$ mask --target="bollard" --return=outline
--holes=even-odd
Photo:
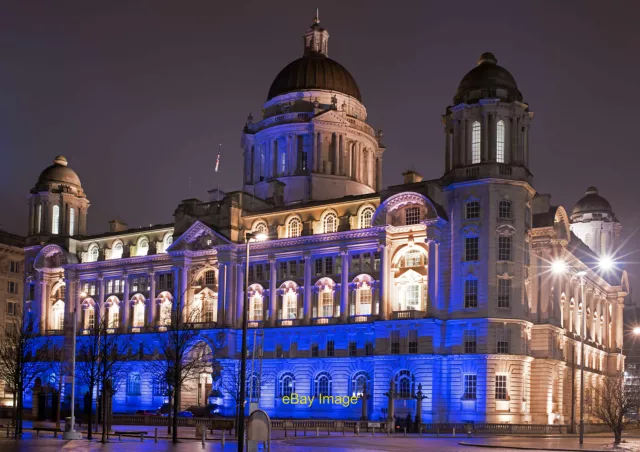
[[[327,431],[329,437],[330,435],[330,428],[331,427],[327,426]]]
[[[356,436],[359,436],[360,429],[359,422],[356,426]]]
[[[439,427],[437,427],[437,435],[439,438],[440,430],[439,432]]]
[[[406,436],[406,427],[404,427],[404,436]]]
[[[390,426],[387,426],[386,433],[387,431],[387,436],[390,436],[390,432],[391,428]]]
[[[206,448],[205,447],[206,439],[206,429],[203,429],[202,432],[202,449]]]
[[[316,436],[319,436],[319,427],[316,427]]]
[[[420,429],[420,435],[422,438],[423,434],[423,426],[421,426]]]
[[[223,447],[225,444],[225,432],[226,431],[222,430],[222,434],[221,443]]]
[[[373,426],[372,432],[372,436],[375,436],[375,426]]]
[[[285,438],[289,437],[287,435],[287,429],[286,424],[285,422],[284,436]]]
[[[343,424],[343,437],[345,434],[345,428]]]
[[[468,434],[469,439],[471,436],[471,430],[469,429],[467,432]]]
[[[294,436],[297,437],[297,425],[294,425]]]
[[[452,436],[455,437],[456,435],[455,427],[453,428],[453,432]]]
[[[154,436],[154,442],[157,443],[158,441],[158,429],[156,426]]]

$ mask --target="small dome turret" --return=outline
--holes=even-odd
[[[54,159],[53,165],[50,166],[43,170],[39,177],[35,188],[39,190],[44,189],[52,185],[70,185],[81,190],[81,183],[79,178],[75,171],[68,166],[67,160],[64,156],[60,155]]]
[[[611,205],[604,197],[600,196],[597,188],[591,185],[586,191],[585,196],[578,201],[574,207],[571,214],[571,221],[584,221],[583,215],[590,214],[592,219],[594,214],[605,220],[608,217],[615,221],[615,216]]]
[[[480,99],[491,98],[498,98],[509,102],[516,101],[523,102],[523,97],[512,74],[507,70],[497,64],[497,59],[493,53],[485,52],[480,57],[475,68],[470,71],[464,76],[459,85],[453,100],[453,105],[464,103],[477,103]]]

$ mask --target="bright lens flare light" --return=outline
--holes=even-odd
[[[640,327],[637,327],[633,328],[633,334],[636,335],[640,335]]]
[[[602,270],[607,271],[612,269],[614,264],[613,259],[609,256],[602,256],[599,261],[599,266]]]
[[[557,260],[552,262],[551,268],[553,273],[559,274],[564,273],[567,271],[567,265],[564,261],[560,260]]]
[[[263,241],[267,239],[268,238],[267,234],[263,233],[259,233],[255,235],[254,238],[257,241]]]

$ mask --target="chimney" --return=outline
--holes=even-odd
[[[404,184],[408,184],[422,182],[423,178],[420,174],[413,170],[408,170],[403,173],[402,174],[404,178]]]
[[[120,220],[112,220],[110,221],[109,222],[109,232],[119,232],[124,231],[128,229],[128,224]]]

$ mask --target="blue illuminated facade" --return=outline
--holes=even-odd
[[[213,397],[225,415],[233,416],[235,401],[230,388],[237,372],[243,308],[249,311],[250,379],[249,397],[273,418],[386,419],[391,387],[396,417],[416,416],[418,384],[424,393],[420,418],[426,422],[570,423],[573,350],[579,339],[579,315],[587,308],[587,378],[595,385],[603,375],[622,369],[622,302],[629,285],[626,279],[611,282],[590,271],[588,298],[580,301],[577,281],[568,275],[550,275],[548,263],[561,258],[580,268],[589,250],[572,232],[567,212],[533,189],[529,163],[529,126],[533,116],[511,74],[488,52],[461,81],[452,103],[443,114],[445,167],[441,178],[427,181],[413,171],[405,172],[403,185],[382,188],[382,162],[387,152],[383,133],[370,127],[357,83],[344,67],[328,57],[328,33],[316,19],[304,36],[304,55],[284,68],[273,82],[260,120],[249,117],[240,138],[244,156],[243,190],[226,193],[213,189],[210,200],[186,199],[175,209],[174,223],[133,230],[113,221],[110,232],[90,237],[70,225],[71,212],[84,223],[88,202],[76,174],[60,159],[43,173],[30,195],[30,244],[27,249],[26,304],[42,322],[42,334],[69,340],[70,312],[77,307],[79,340],[101,316],[108,316],[114,327],[132,333],[131,353],[152,349],[166,319],[163,306],[184,292],[186,309],[200,313],[195,325],[223,370],[206,374],[182,395],[181,408],[205,404]],[[132,361],[129,377],[118,386],[113,409],[119,413],[160,407],[164,392],[139,362]],[[368,394],[351,405],[287,403],[291,396],[359,396]],[[268,239],[250,244],[249,288],[245,287],[246,232],[262,232]]]

